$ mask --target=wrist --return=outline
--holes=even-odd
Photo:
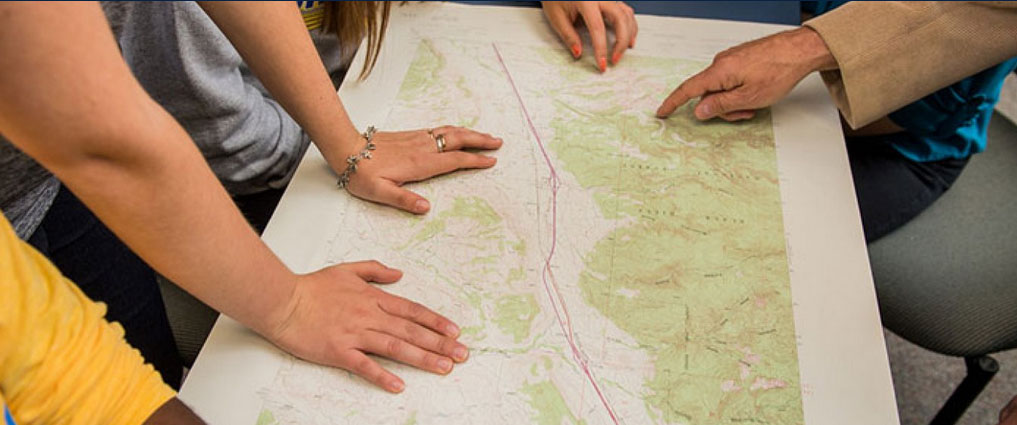
[[[297,274],[291,272],[277,283],[277,291],[272,291],[275,295],[273,304],[261,318],[257,324],[251,328],[275,344],[285,334],[296,313],[299,311],[301,303],[298,285],[300,278]]]
[[[347,165],[346,160],[349,157],[358,154],[364,147],[364,140],[359,131],[351,124],[325,137],[316,139],[312,138],[326,160],[334,171],[338,173],[343,171]]]
[[[819,33],[810,27],[804,25],[803,27],[790,31],[795,45],[803,56],[803,63],[807,66],[808,72],[833,70],[839,67],[834,56]]]

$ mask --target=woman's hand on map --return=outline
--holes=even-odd
[[[626,49],[634,47],[638,30],[638,26],[631,7],[620,1],[543,1],[542,5],[545,15],[553,28],[576,59],[581,58],[583,44],[575,26],[580,17],[589,32],[597,66],[602,73],[607,70],[608,51],[608,35],[605,27],[605,23],[614,29],[615,43],[610,54],[610,61],[613,66],[619,62]]]
[[[401,379],[383,368],[367,354],[374,354],[438,374],[448,374],[455,363],[465,361],[468,356],[468,348],[456,341],[460,331],[454,323],[417,303],[387,293],[367,282],[392,283],[401,279],[402,273],[374,261],[364,261],[333,266],[299,277],[293,293],[278,321],[265,336],[281,348],[306,360],[347,370],[388,391],[395,393],[401,392],[406,386]]]
[[[733,47],[718,54],[708,68],[686,80],[667,97],[657,111],[657,116],[663,118],[668,116],[691,99],[702,97],[694,111],[695,116],[701,120],[719,117],[730,122],[752,118],[755,110],[772,105],[785,96],[800,81],[811,72],[838,68],[837,64],[821,37],[811,28],[803,27],[798,29],[783,32]]]
[[[406,183],[424,180],[461,169],[490,168],[496,164],[495,158],[463,150],[468,149],[494,150],[501,147],[502,139],[460,127],[445,126],[433,129],[429,134],[428,130],[393,132],[379,132],[374,135],[375,150],[371,152],[371,159],[360,161],[356,172],[352,174],[347,188],[351,194],[363,199],[395,207],[416,214],[423,214],[429,211],[431,205],[425,198],[401,186]],[[338,172],[342,172],[346,165],[344,161],[332,166]],[[445,143],[443,152],[439,152],[438,145],[439,136]]]

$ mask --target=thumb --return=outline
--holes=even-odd
[[[741,91],[737,89],[730,91],[722,91],[704,95],[693,111],[698,120],[706,120],[735,111],[754,109],[744,101]]]
[[[382,179],[371,192],[372,196],[364,198],[369,200],[393,207],[416,214],[426,214],[430,209],[430,204],[425,198],[413,192],[399,186],[387,179]]]

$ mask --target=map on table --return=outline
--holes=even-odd
[[[405,272],[403,280],[384,289],[419,302],[454,320],[464,329],[460,339],[471,348],[470,359],[443,377],[386,361],[382,364],[407,381],[404,394],[391,395],[344,371],[290,359],[280,368],[272,385],[258,391],[264,403],[257,424],[799,424],[804,422],[774,138],[768,110],[746,123],[696,122],[687,106],[666,121],[653,117],[659,102],[676,84],[708,64],[673,58],[629,55],[603,75],[584,63],[575,63],[563,49],[427,38],[420,43],[383,129],[415,129],[447,124],[466,126],[504,138],[494,169],[457,173],[410,186],[431,201],[432,211],[422,218],[364,202],[349,202],[335,216],[343,224],[329,245],[328,263],[374,258]]]

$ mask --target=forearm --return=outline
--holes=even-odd
[[[120,58],[99,7],[93,3],[62,5],[58,8],[27,3],[0,5],[0,53],[0,132],[55,174],[112,230],[154,268],[202,300],[260,332],[272,333],[271,324],[280,319],[296,277],[274,256],[247,225],[182,128],[144,93]],[[41,27],[38,23],[57,21],[62,25]]]
[[[270,93],[306,131],[330,164],[345,164],[345,157],[361,149],[359,133],[350,120],[332,84],[296,7],[292,2],[198,2],[228,38]]]
[[[1004,2],[852,2],[805,23],[821,35],[836,59],[840,70],[824,72],[823,77],[848,123],[854,128],[859,128],[922,97],[1017,54],[1017,4]]]
[[[146,130],[155,137],[130,132],[105,151],[100,159],[85,155],[62,162],[43,162],[112,230],[148,263],[166,277],[211,306],[264,334],[271,334],[271,325],[282,319],[270,313],[286,308],[281,303],[288,299],[295,277],[260,240],[239,212],[182,129],[163,112],[162,117]],[[145,149],[117,151],[115,145],[129,145],[144,144]],[[89,146],[88,141],[73,140],[68,146]]]
[[[204,425],[205,423],[189,408],[177,398],[172,398],[164,404],[158,409],[145,421],[143,425]]]

